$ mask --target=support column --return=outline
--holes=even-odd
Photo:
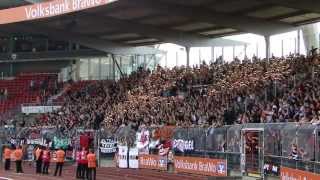
[[[222,48],[222,56],[221,54],[223,62],[224,62],[224,45]]]
[[[298,50],[297,52],[297,38],[294,38],[294,45],[295,43],[294,50],[294,54],[297,54]]]
[[[76,61],[76,72],[75,76],[77,77],[75,77],[76,81],[80,81],[80,61],[78,58]]]
[[[300,54],[301,53],[300,50],[300,46],[301,38],[300,34],[300,30],[301,29],[297,30],[297,53]]]
[[[259,55],[259,45],[260,44],[256,43],[256,57],[259,57],[258,53]]]
[[[167,62],[167,56],[168,52],[166,52],[165,57],[165,67],[167,68],[168,67]]]
[[[102,68],[101,63],[101,58],[99,58],[98,62],[99,64],[99,68],[98,66],[99,69],[98,70],[99,80],[102,80],[102,73],[101,66]]]
[[[235,46],[233,46],[233,53],[232,51],[233,55],[233,61],[235,58]]]
[[[244,55],[246,58],[247,54],[247,44],[245,44],[244,47]]]
[[[176,66],[178,66],[179,56],[178,51],[176,51]]]
[[[186,51],[187,55],[186,53],[187,57],[186,66],[189,67],[190,67],[190,47],[186,47]]]
[[[270,59],[270,36],[265,36],[266,48],[266,58],[268,62]]]
[[[113,71],[112,69],[113,75],[113,80],[116,80],[116,73],[115,60],[116,57],[112,54],[112,67]]]
[[[88,80],[91,80],[91,60],[90,59],[86,60],[88,61]]]
[[[215,47],[213,47],[215,46],[211,47],[211,59],[214,63],[215,59]]]
[[[284,40],[282,38],[281,43],[281,56],[284,57]]]
[[[199,47],[199,65],[201,65],[201,49]]]
[[[144,55],[143,59],[144,57],[143,62],[143,66],[145,70],[147,67],[147,55]]]

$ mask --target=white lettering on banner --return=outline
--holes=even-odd
[[[182,152],[186,151],[190,151],[194,150],[194,141],[192,140],[175,139],[174,139],[173,144],[173,148],[176,149],[177,149]]]
[[[105,4],[115,1],[116,0],[66,0],[59,2],[55,1],[52,3],[50,3],[46,6],[44,6],[40,3],[35,6],[31,6],[27,7],[24,8],[27,19],[34,19],[46,17],[55,16],[60,14],[64,14],[70,12],[86,9],[99,6]]]
[[[28,8],[25,8],[26,15],[27,19],[34,19],[42,17],[53,16],[60,14],[62,14],[70,11],[70,1],[65,0],[63,3],[59,4],[57,4],[49,3],[49,6],[45,7],[42,6],[42,4],[39,4],[35,7],[32,6]]]
[[[100,144],[100,149],[101,153],[114,153],[116,152],[117,144],[115,140],[111,139],[101,139]]]
[[[196,163],[190,163],[186,161],[182,160],[176,160],[175,162],[175,166],[178,168],[185,169],[194,170],[198,170],[198,164]]]
[[[156,160],[152,158],[141,158],[140,163],[143,165],[147,166],[151,166],[156,167],[157,165],[157,160]]]

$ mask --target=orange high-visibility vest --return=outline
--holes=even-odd
[[[23,154],[22,149],[16,149],[14,152],[14,156],[16,161],[18,161],[22,160]]]
[[[36,160],[39,160],[42,150],[39,148],[38,148],[35,153],[36,157]]]
[[[66,153],[62,150],[59,150],[56,152],[57,162],[64,162],[65,154]]]
[[[12,151],[11,153],[11,150],[9,148],[5,148],[4,153],[4,159],[10,159]]]
[[[94,153],[90,153],[87,155],[88,163],[88,168],[96,168],[96,155]]]

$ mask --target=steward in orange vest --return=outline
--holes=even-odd
[[[88,165],[88,180],[96,180],[96,156],[93,151],[92,149],[91,149],[89,154],[87,155]]]
[[[59,176],[61,176],[63,166],[65,157],[65,152],[60,148],[56,153],[57,159],[55,172],[54,176],[56,176],[59,169]]]
[[[17,147],[13,154],[14,154],[15,159],[16,163],[16,172],[19,173],[23,173],[22,166],[23,150],[22,152],[21,146],[17,146]]]
[[[5,146],[4,151],[3,158],[4,156],[5,164],[5,168],[4,166],[5,170],[6,171],[10,170],[10,165],[11,159],[10,161],[11,156],[11,152],[12,153],[10,148]]]

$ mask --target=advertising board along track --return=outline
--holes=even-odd
[[[22,6],[8,9],[0,10],[0,24],[8,24],[18,22],[28,21],[32,20],[45,18],[62,15],[68,13],[75,12],[87,9],[101,6],[106,5],[113,2],[118,0],[53,0],[45,2]]]

